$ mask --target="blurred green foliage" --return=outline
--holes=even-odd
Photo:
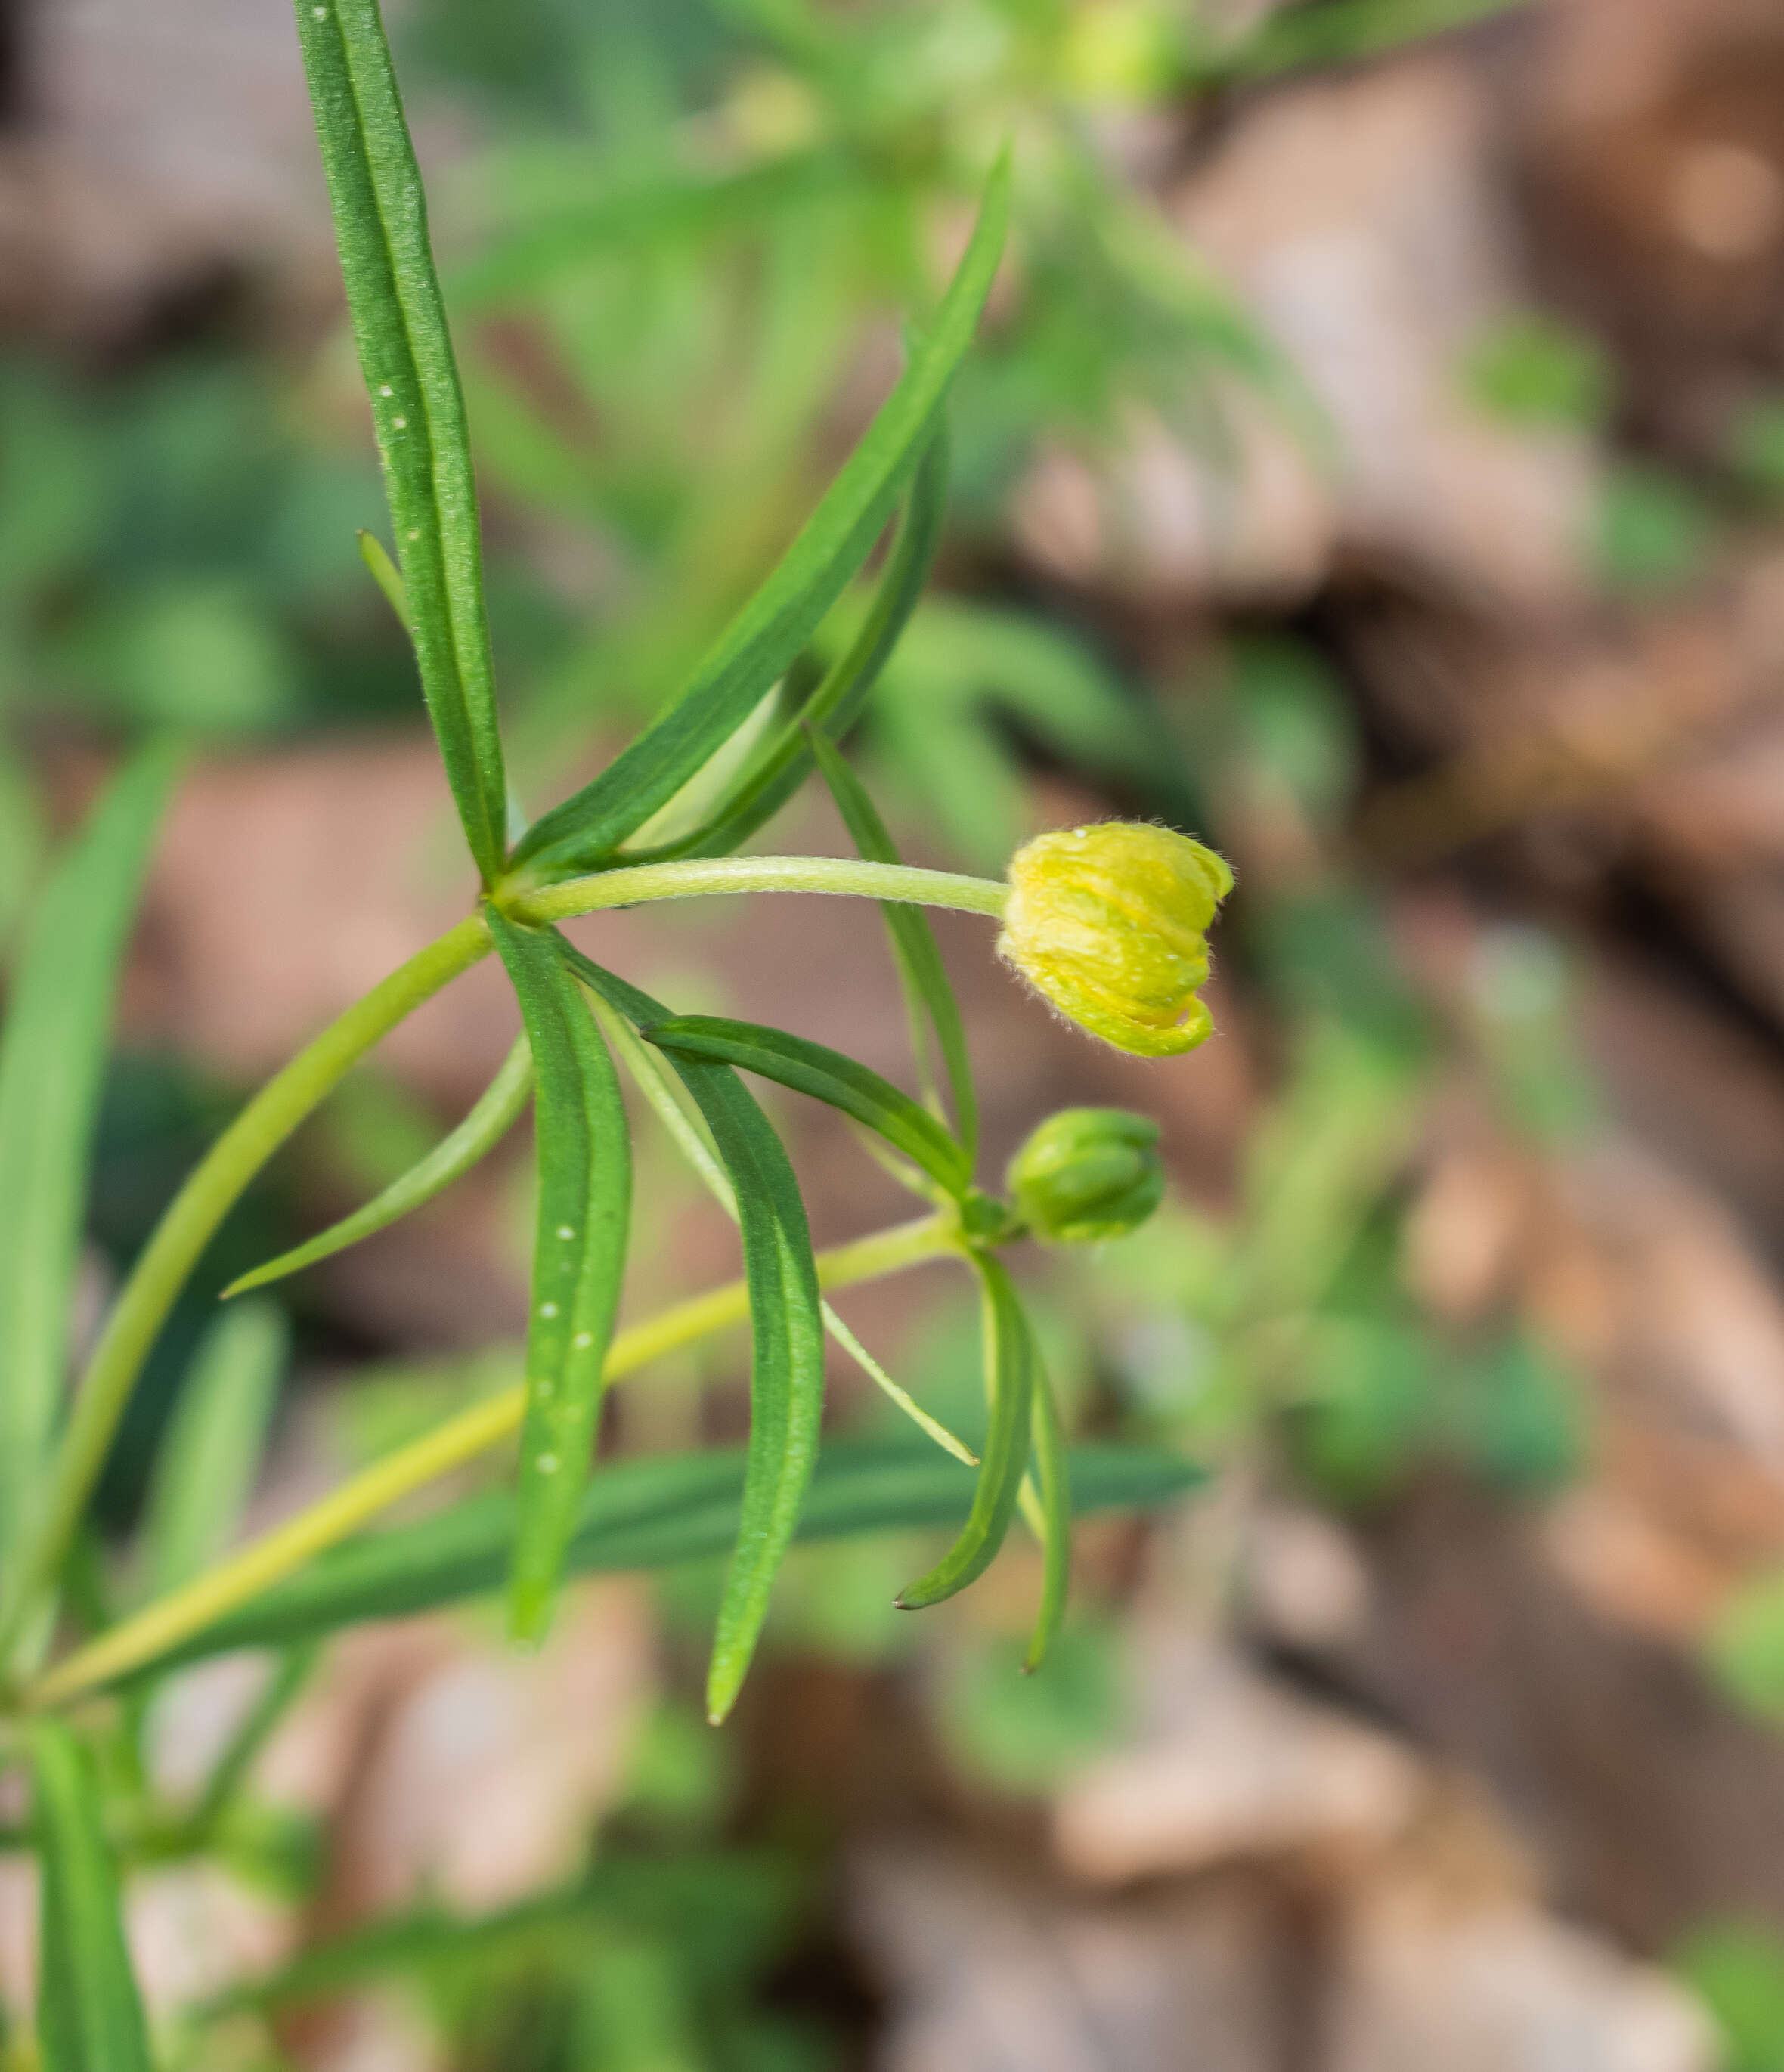
[[[407,657],[394,627],[381,639],[354,547],[354,528],[377,493],[373,466],[302,419],[276,369],[241,357],[208,353],[146,367],[111,383],[81,382],[70,372],[16,359],[0,367],[0,461],[7,492],[0,500],[0,709],[84,710],[98,720],[181,726],[201,734],[252,734],[310,721],[408,711],[413,702]]]
[[[1017,1793],[1042,1790],[1112,1745],[1129,1722],[1128,1688],[1118,1638],[1105,1625],[1085,1622],[1067,1630],[1056,1642],[1043,1671],[1030,1679],[1021,1675],[1021,1649],[1013,1638],[960,1646],[943,1658],[936,1713],[946,1747],[966,1775],[996,1789]]]
[[[1601,483],[1597,512],[1597,557],[1601,578],[1612,589],[1637,594],[1677,592],[1698,578],[1705,568],[1713,542],[1716,515],[1703,497],[1675,472],[1654,463],[1630,460],[1609,467]]]
[[[1463,369],[1465,391],[1479,406],[1507,424],[1523,426],[1568,428],[1589,433],[1602,429],[1614,398],[1614,376],[1606,356],[1593,340],[1543,311],[1523,310],[1504,318],[1474,340]]]
[[[1720,1608],[1704,1636],[1704,1658],[1723,1690],[1758,1717],[1784,1725],[1784,1577],[1775,1572],[1755,1577],[1734,1591]]]
[[[1753,401],[1737,413],[1726,437],[1725,458],[1738,480],[1766,507],[1775,510],[1784,500],[1784,398],[1769,394]]]
[[[1784,2072],[1784,1943],[1774,1929],[1729,1921],[1704,1925],[1674,1954],[1673,1966],[1708,2009],[1722,2045],[1718,2072]]]

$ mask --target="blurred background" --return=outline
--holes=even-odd
[[[713,1735],[695,1702],[712,1576],[586,1585],[542,1656],[520,1660],[477,1618],[430,1618],[339,1644],[265,1750],[224,1861],[134,1881],[136,1947],[178,2064],[374,2072],[1781,2072],[1784,2007],[1784,12],[1753,0],[407,0],[391,10],[459,338],[486,507],[497,661],[524,796],[536,811],[573,787],[664,697],[799,523],[896,367],[899,323],[932,305],[1001,138],[1017,142],[1017,228],[980,346],[954,392],[955,496],[939,575],[853,746],[913,860],[993,872],[1026,832],[1110,812],[1186,827],[1235,861],[1207,1047],[1162,1064],[1119,1058],[1057,1026],[993,967],[981,924],[941,920],[983,1079],[991,1171],[1051,1108],[1117,1103],[1161,1118],[1175,1191],[1145,1232],[1084,1257],[1018,1260],[1079,1430],[1173,1443],[1215,1473],[1174,1515],[1084,1527],[1067,1642],[1037,1679],[1015,1674],[1039,1564],[1016,1543],[972,1594],[915,1620],[890,1605],[922,1547],[870,1540],[797,1556],[737,1722]],[[404,643],[355,549],[384,519],[290,20],[278,0],[13,0],[0,39],[0,941],[9,940],[44,855],[125,739],[171,723],[205,743],[161,849],[107,1103],[88,1278],[96,1311],[196,1151],[257,1079],[468,898]],[[289,1347],[257,1523],[514,1371],[531,1215],[520,1142],[421,1215],[277,1291]],[[142,1389],[107,1487],[124,1531],[219,1286],[384,1185],[471,1104],[513,1035],[498,978],[480,970],[416,1021],[333,1100],[221,1235]],[[844,902],[599,916],[590,946],[684,1009],[769,1018],[902,1075],[903,1020],[877,927]],[[936,1268],[843,1304],[866,1340],[938,1414],[970,1416],[976,1350],[968,1290]],[[660,1149],[643,1153],[636,1312],[733,1272],[730,1235]],[[736,1434],[742,1346],[722,1341],[623,1393],[608,1443],[646,1453]],[[780,1104],[820,1243],[896,1217],[900,1198],[842,1128]],[[150,1725],[167,1778],[197,1776],[255,1693],[252,1663],[177,1682]],[[397,1924],[274,2005],[217,2014],[233,1983],[376,1920]],[[29,1888],[0,1861],[0,1989],[26,1992]],[[802,801],[767,845],[841,850],[841,828]],[[839,1371],[838,1424],[880,1414]]]

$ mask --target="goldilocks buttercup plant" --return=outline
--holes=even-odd
[[[734,1704],[761,1630],[776,1571],[794,1538],[909,1523],[956,1523],[953,1544],[899,1598],[913,1609],[942,1601],[984,1572],[1021,1507],[1046,1549],[1030,1663],[1038,1666],[1063,1610],[1073,1509],[1156,1500],[1188,1479],[1179,1462],[1116,1448],[1068,1450],[1031,1327],[997,1248],[1028,1231],[1058,1243],[1118,1234],[1149,1213],[1160,1184],[1151,1126],[1112,1111],[1076,1110],[1043,1125],[1013,1168],[1009,1200],[976,1185],[976,1108],[961,1019],[921,908],[938,904],[1003,919],[1002,953],[1058,1008],[1110,1042],[1154,1055],[1204,1038],[1205,931],[1231,880],[1219,857],[1166,830],[1101,826],[1042,838],[1017,857],[1010,885],[906,867],[837,744],[874,684],[925,582],[946,486],[943,405],[998,263],[1007,179],[996,170],[960,268],[876,419],[787,553],[664,713],[593,781],[529,825],[508,791],[483,596],[478,514],[458,384],[428,243],[425,204],[375,0],[299,0],[296,14],[395,532],[396,559],[368,538],[367,560],[407,628],[479,886],[474,911],[347,1010],[255,1096],[185,1182],[111,1308],[64,1416],[64,1322],[116,963],[175,757],[155,746],[125,767],[59,868],[18,963],[0,1061],[1,1637],[9,1705],[35,1769],[35,1839],[45,1860],[39,2036],[47,2064],[109,2069],[150,2062],[116,1912],[115,1873],[88,1753],[60,1715],[109,1688],[134,1693],[183,1663],[242,1646],[281,1650],[286,1664],[193,1809],[137,1808],[131,1832],[163,1852],[203,1846],[316,1639],[342,1625],[506,1588],[512,1630],[536,1642],[566,1572],[656,1564],[730,1548],[706,1695],[715,1721]],[[199,1253],[257,1170],[374,1043],[468,968],[493,953],[512,983],[524,1034],[482,1100],[431,1155],[360,1213],[236,1285],[265,1284],[386,1225],[463,1173],[533,1100],[539,1202],[524,1378],[378,1462],[281,1527],[224,1554],[277,1374],[276,1330],[262,1312],[227,1313],[157,1467],[143,1600],[118,1614],[92,1584],[88,1502],[140,1368]],[[919,1038],[920,1102],[851,1059],[785,1031],[719,1017],[679,1015],[569,944],[557,923],[604,907],[752,890],[850,895],[880,901]],[[825,1292],[951,1254],[978,1278],[984,1318],[985,1438],[977,1458],[898,1387],[827,1305]],[[624,1072],[740,1228],[744,1276],[617,1331],[631,1199]],[[661,1353],[745,1319],[752,1329],[750,1435],[744,1450],[591,1468],[604,1389]],[[792,1168],[743,1073],[827,1102],[864,1127],[925,1206],[915,1219],[815,1256]],[[935,1446],[818,1445],[827,1333],[910,1414]],[[830,788],[860,854],[853,858],[736,855],[815,769]],[[517,1434],[515,1486],[393,1530],[361,1531],[400,1497]],[[821,669],[808,660],[821,624],[895,516],[898,523],[865,619]]]

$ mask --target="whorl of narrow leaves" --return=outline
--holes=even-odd
[[[730,1067],[671,1051],[667,1055],[705,1119],[734,1193],[740,1222],[752,1329],[750,1437],[740,1529],[725,1582],[708,1679],[707,1709],[715,1722],[726,1716],[738,1693],[764,1622],[774,1579],[794,1537],[816,1458],[822,1406],[824,1325],[808,1227],[793,1170],[772,1128]],[[638,1029],[663,1024],[670,1018],[659,1003],[565,945],[561,951],[571,970]]]
[[[516,860],[541,880],[598,869],[729,739],[797,656],[861,565],[893,512],[906,483],[938,430],[937,413],[954,374],[970,344],[1001,253],[1009,210],[1009,170],[1007,154],[993,172],[972,239],[931,324],[894,389],[792,545],[705,659],[680,697],[599,776],[537,821],[516,849]]]
[[[851,643],[829,667],[779,736],[751,764],[721,807],[691,833],[657,849],[627,854],[667,857],[713,856],[731,853],[777,813],[809,775],[814,761],[814,734],[839,739],[845,734],[871,693],[921,598],[943,533],[948,474],[948,447],[945,426],[938,425],[917,467],[895,540],[871,606]]]

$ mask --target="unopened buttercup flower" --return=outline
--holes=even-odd
[[[1013,859],[999,952],[1071,1021],[1119,1049],[1144,1055],[1171,1055],[1193,1049],[1212,1033],[1212,1020],[1197,993],[1209,975],[1206,930],[1234,882],[1231,869],[1218,853],[1186,835],[1150,824],[1110,822],[1045,833],[1027,844]]]
[[[1126,1235],[1144,1224],[1158,1207],[1165,1190],[1165,1171],[1158,1150],[1159,1125],[1149,1118],[1116,1109],[1080,1108],[1057,1112],[1034,1131],[1009,1164],[1007,1177],[1018,1215],[1030,1233],[1046,1244],[1093,1243]]]

